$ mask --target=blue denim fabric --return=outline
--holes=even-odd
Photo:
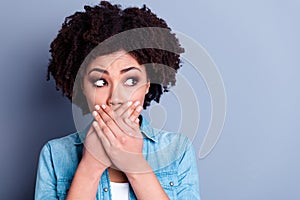
[[[198,174],[195,156],[193,148],[188,138],[181,134],[168,132],[152,128],[147,121],[143,117],[140,129],[144,137],[143,152],[144,156],[152,168],[163,188],[171,200],[179,199],[180,200],[186,199],[191,200],[200,200]],[[88,129],[88,126],[84,131],[74,133],[62,138],[52,140],[45,144],[41,151],[39,161],[35,192],[35,200],[50,200],[65,199],[77,167],[81,159],[85,135]],[[96,200],[111,200],[110,181],[108,172],[106,169],[101,178],[96,196]],[[135,195],[131,187],[130,190],[130,200],[136,199]],[[144,186],[147,187],[147,182]]]

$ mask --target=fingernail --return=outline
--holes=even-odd
[[[100,106],[99,105],[95,105],[95,109],[98,110],[100,110]]]
[[[135,121],[135,123],[137,123],[138,125],[139,121],[139,119],[138,117]]]
[[[98,127],[98,123],[95,121],[94,120],[92,124],[94,127]]]
[[[137,101],[134,103],[134,106],[138,106],[140,103],[141,102]]]
[[[132,105],[132,101],[129,101],[127,105],[129,106]]]
[[[95,118],[98,114],[96,111],[93,111],[92,114]]]
[[[143,109],[142,106],[138,106],[136,110],[139,112]]]
[[[101,106],[104,110],[106,107],[106,105],[104,104]]]

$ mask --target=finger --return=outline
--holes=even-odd
[[[127,127],[130,127],[132,133],[133,133],[135,134],[130,136],[140,137],[141,136],[139,128],[139,120],[140,122],[139,118],[138,118],[141,113],[142,109],[143,109],[142,106],[138,106],[132,113],[132,114],[129,118],[125,118],[124,121],[126,123]]]
[[[114,118],[112,110],[109,108],[111,107],[109,107],[104,104],[102,105],[101,106],[101,107],[98,105],[95,106],[96,111],[100,118],[102,118],[102,120],[106,123],[112,123],[114,122]],[[96,119],[96,113],[93,113],[93,114]]]
[[[115,110],[114,111],[117,116],[121,116],[129,107],[133,105],[133,102],[131,101],[127,101],[129,102],[124,103],[119,107]]]
[[[108,106],[102,105],[100,111],[99,109],[98,113],[101,119],[99,120],[100,124],[100,127],[103,127],[104,129],[109,128],[109,130],[105,130],[111,132],[115,137],[116,138],[120,137],[123,133],[123,130],[115,120],[109,116],[106,112],[110,112],[109,111],[110,108]]]
[[[109,127],[111,128],[115,131],[114,133],[116,137],[120,136],[121,133],[121,132],[125,132],[125,134],[128,130],[128,128],[126,128],[126,126],[121,117],[112,110],[111,107],[104,105],[98,107],[101,109],[105,112],[104,114],[103,112],[103,117],[108,117],[104,115],[106,113],[111,119],[105,119],[103,120],[105,121],[109,121],[112,119],[113,120],[115,124],[116,125],[111,126],[110,124]],[[130,106],[131,103],[127,104]],[[100,113],[100,109],[99,111]],[[118,134],[119,132],[120,134]]]
[[[140,103],[141,102],[137,101],[127,107],[120,116],[116,116],[116,118],[115,118],[118,125],[123,131],[124,133],[128,133],[130,135],[133,130],[132,128],[133,124],[131,122],[129,123],[125,121],[129,120],[130,122],[129,118],[133,113],[136,108]]]
[[[129,134],[130,135],[138,130],[139,130],[139,126],[138,123],[134,122],[136,121],[132,121],[128,118],[126,118],[123,120],[125,125],[123,126],[126,126],[127,131]],[[139,120],[138,117],[137,119]]]
[[[99,121],[101,117],[100,116],[97,111],[93,111],[92,114],[95,120],[98,121]]]
[[[129,118],[129,117],[136,108],[140,103],[140,101],[135,101],[135,102],[131,104],[126,108],[125,107],[121,114],[119,115],[122,116],[124,118]]]
[[[95,120],[99,122],[103,128],[104,129],[108,132],[107,127],[109,128],[111,133],[113,134],[115,138],[120,138],[121,134],[123,134],[123,130],[125,132],[127,132],[125,128],[124,130],[124,123],[121,128],[120,123],[118,123],[107,114],[107,111],[108,113],[110,109],[108,106],[104,106],[102,105],[101,107],[97,105],[94,107],[99,111],[93,111],[93,115]],[[111,139],[112,141],[114,140],[112,139]]]
[[[104,143],[107,147],[107,144],[105,144],[105,141],[101,140],[102,139],[98,136],[97,132],[93,126],[91,126],[90,129],[85,138],[84,146],[86,151],[87,152],[98,161],[107,166],[109,166],[112,164],[107,156],[106,151],[104,147]]]
[[[123,119],[125,118],[129,118],[133,113],[134,111],[137,107],[138,106],[140,105],[140,101],[137,101],[135,102],[125,110],[124,111],[121,115]]]
[[[86,138],[95,132],[94,128],[91,126],[88,131],[86,135]]]
[[[134,124],[133,125],[129,119],[129,118],[134,112],[138,105],[140,105],[140,101],[137,101],[132,104],[128,106],[128,108],[124,110],[124,112],[120,115],[122,116],[117,117],[117,122],[120,128],[126,133],[130,134],[133,130],[132,128]],[[137,125],[139,120],[137,118],[137,123],[136,123]],[[136,120],[135,118],[134,120]],[[129,120],[129,123],[128,121]]]
[[[108,106],[107,107],[104,103],[102,106],[101,104],[101,108],[99,105],[95,105],[96,112],[97,111],[99,111],[103,109],[106,114],[109,115],[110,118],[114,119],[115,118],[113,110]]]
[[[113,124],[114,119],[113,115],[114,116],[112,111],[109,107],[104,104],[102,106],[101,104],[101,108],[99,105],[95,105],[95,107],[96,111],[92,113],[94,117],[99,123],[101,118],[102,120],[103,121],[108,125]]]
[[[101,117],[99,112],[101,111],[96,112],[98,111],[93,111],[92,114],[94,118],[99,124],[101,130],[103,129],[101,128],[106,129],[105,124],[105,122],[103,125],[103,121],[102,117]],[[109,119],[106,119],[106,121],[109,121]],[[110,121],[109,123],[111,123]]]
[[[106,149],[112,145],[112,141],[115,139],[113,135],[114,134],[109,134],[105,128],[101,127],[97,121],[94,121],[92,124],[92,125],[94,128],[97,134],[97,135],[100,139],[102,143],[105,148]]]
[[[139,119],[138,117],[135,121],[135,123],[139,125],[140,120]]]
[[[130,127],[127,129],[130,129],[129,133],[132,133],[128,135],[139,138],[142,138],[142,135],[140,131],[139,120],[139,118],[137,118],[133,121],[128,118],[127,118],[123,121],[125,122],[127,127]]]
[[[137,106],[135,110],[134,108],[134,110],[130,116],[130,118],[129,116],[130,121],[134,122],[135,124],[139,124],[139,119],[138,118],[141,113],[141,112],[143,108],[142,106],[138,106],[138,108]]]

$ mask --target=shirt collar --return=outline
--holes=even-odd
[[[153,142],[157,142],[157,139],[156,139],[154,130],[146,119],[147,118],[145,118],[141,115],[140,114],[139,118],[141,122],[140,129],[140,130],[146,138],[147,138],[153,141]]]
[[[140,130],[144,137],[153,141],[153,142],[157,142],[157,139],[155,138],[155,134],[153,129],[147,120],[141,115],[140,114],[139,118],[141,122],[140,129]],[[83,130],[78,132],[78,136],[74,143],[75,145],[79,145],[84,143],[85,138],[90,126],[91,126],[92,122],[90,122]]]

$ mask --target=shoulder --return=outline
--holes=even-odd
[[[61,138],[53,139],[47,142],[42,149],[40,155],[40,168],[44,168],[49,170],[50,168],[55,171],[55,175],[57,180],[64,179],[70,179],[74,173],[82,155],[83,144],[77,141],[80,141],[78,131]],[[49,167],[42,167],[47,166]]]
[[[60,138],[53,139],[47,142],[43,147],[41,151],[41,156],[50,156],[53,161],[62,159],[66,159],[65,160],[77,158],[80,153],[81,153],[82,147],[83,146],[80,140],[78,131],[76,132]]]
[[[75,132],[63,137],[50,140],[51,141],[48,141],[46,145],[48,145],[53,148],[57,148],[61,147],[63,148],[76,145],[76,144],[80,144],[79,132]]]
[[[189,138],[183,134],[175,132],[167,131],[169,130],[159,129],[154,127],[149,123],[145,117],[141,116],[141,132],[143,132],[147,138],[159,144],[160,145],[174,143],[178,143],[185,144],[189,143]]]
[[[186,135],[180,133],[172,132],[165,130],[161,130],[153,128],[153,140],[146,140],[148,141],[146,146],[147,158],[148,161],[154,170],[159,170],[155,172],[170,171],[176,171],[182,160],[186,157],[190,157],[188,154],[193,148],[192,144],[189,139]]]
[[[181,133],[176,132],[172,132],[165,130],[157,129],[153,128],[155,138],[157,142],[161,145],[171,145],[179,147],[183,147],[185,148],[191,145],[191,142],[189,138],[185,135]]]

